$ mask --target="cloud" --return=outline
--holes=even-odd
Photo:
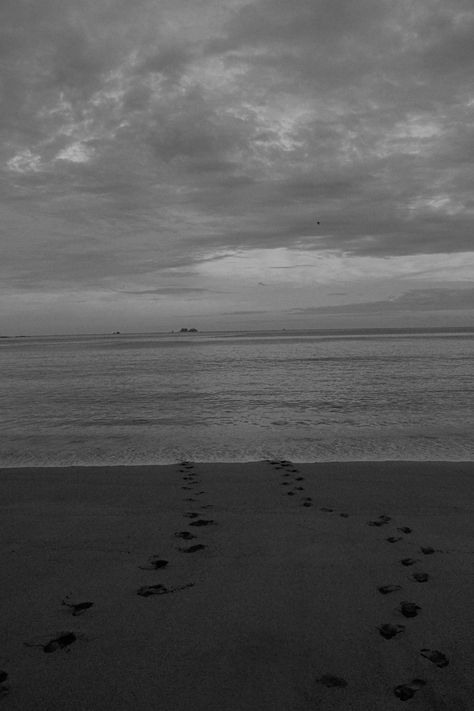
[[[357,314],[384,313],[406,311],[427,311],[474,310],[474,287],[464,289],[420,289],[412,290],[392,299],[369,302],[343,304],[334,306],[313,306],[290,309],[292,314]]]
[[[0,125],[0,197],[4,208],[1,239],[6,248],[0,266],[4,288],[25,290],[73,288],[118,289],[152,295],[157,274],[173,268],[193,274],[203,262],[243,251],[256,257],[285,248],[298,254],[334,252],[346,258],[399,258],[472,252],[472,223],[474,215],[474,133],[472,127],[472,90],[474,10],[469,0],[432,1],[344,0],[199,0],[127,1],[5,0],[0,5],[0,50],[3,68]],[[203,295],[209,285],[183,279],[183,285]],[[235,273],[227,273],[233,288],[241,288]],[[301,261],[274,268],[295,270]]]
[[[167,296],[171,295],[186,296],[186,295],[197,296],[201,294],[226,293],[211,289],[192,287],[182,286],[180,287],[171,286],[165,287],[151,289],[137,290],[122,290],[119,292],[123,294],[142,295],[148,295]]]
[[[239,310],[220,312],[219,316],[220,315],[225,316],[243,316],[241,315],[249,316],[261,314],[266,314],[271,313],[269,310],[254,309],[251,310]]]

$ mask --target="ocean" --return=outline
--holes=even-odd
[[[282,457],[296,461],[364,460],[472,460],[474,456],[474,329],[428,329],[424,331],[281,331],[95,335],[0,338],[0,395],[1,399],[0,466],[122,465],[170,463],[183,459],[199,461],[248,461]]]

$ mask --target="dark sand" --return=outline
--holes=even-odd
[[[400,708],[459,711],[474,709],[474,607],[472,600],[474,561],[474,463],[364,462],[284,465],[263,462],[246,464],[204,464],[145,467],[22,469],[1,470],[1,581],[0,706],[11,711],[122,711],[281,711],[328,710],[387,711]]]

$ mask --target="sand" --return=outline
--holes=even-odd
[[[240,464],[197,464],[185,466],[5,469],[1,471],[1,580],[0,707],[12,711],[98,710],[223,711],[280,711],[327,710],[388,711],[401,708],[458,711],[474,709],[474,608],[472,601],[474,558],[474,463],[378,462],[298,464],[261,462]]]

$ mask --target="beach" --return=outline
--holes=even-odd
[[[378,461],[302,463],[274,460],[239,464],[184,462],[164,466],[16,468],[1,470],[2,490],[0,525],[2,561],[1,586],[0,705],[10,711],[142,710],[185,711],[284,711],[325,710],[388,711],[401,708],[459,711],[472,710],[474,694],[472,630],[474,626],[472,587],[474,568],[474,462]]]

